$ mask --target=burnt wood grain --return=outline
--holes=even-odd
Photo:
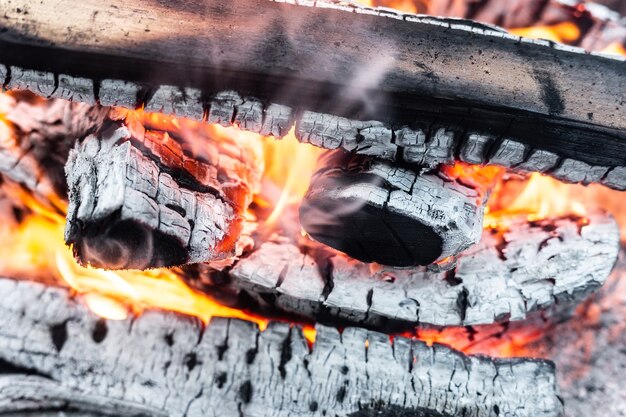
[[[130,4],[116,0],[105,3],[89,0],[76,7],[68,2],[10,3],[0,38],[5,86],[12,88],[28,88],[44,95],[59,94],[56,86],[80,84],[82,92],[91,81],[95,100],[106,98],[107,80],[125,81],[129,100],[116,103],[132,107],[148,103],[164,85],[180,89],[179,97],[198,99],[205,115],[210,112],[209,101],[222,91],[237,91],[240,96],[289,107],[295,115],[308,111],[359,121],[376,120],[394,131],[405,126],[430,130],[437,125],[455,130],[462,143],[469,132],[494,138],[488,150],[497,148],[505,137],[520,143],[530,152],[536,150],[555,153],[560,159],[578,161],[595,170],[594,181],[609,178],[614,168],[626,166],[625,152],[624,83],[626,68],[623,61],[544,41],[522,39],[483,25],[460,21],[403,15],[385,10],[375,10],[322,2],[306,2],[314,7],[260,0],[241,0],[234,3],[184,1],[174,9],[160,2]],[[605,182],[622,189],[625,182],[621,172]],[[177,112],[170,96],[162,110]],[[35,75],[23,70],[38,70]]]
[[[300,223],[309,236],[358,260],[396,266],[428,265],[456,255],[479,241],[482,232],[484,205],[489,194],[487,188],[467,186],[437,170],[423,175],[408,168],[362,156],[353,156],[341,151],[331,151],[321,156],[307,192],[300,206]]]
[[[202,291],[220,296],[235,307],[248,308],[255,306],[264,313],[277,311],[319,321],[343,325],[364,325],[377,330],[414,328],[420,324],[440,326],[476,325],[525,320],[532,311],[546,310],[554,306],[574,306],[603,285],[609,275],[616,260],[619,248],[619,231],[614,219],[604,213],[595,213],[586,219],[565,217],[529,223],[525,217],[512,221],[509,228],[504,230],[485,229],[479,243],[459,255],[449,271],[431,267],[396,268],[360,262],[333,251],[321,252],[297,246],[285,238],[262,242],[225,268],[206,264],[186,268],[182,276],[189,284]]]
[[[80,415],[161,416],[319,416],[330,415],[343,416],[400,411],[408,415],[488,417],[498,413],[512,417],[563,416],[552,362],[534,359],[497,359],[469,356],[440,345],[428,346],[420,341],[396,337],[392,343],[387,335],[356,328],[346,328],[341,333],[335,328],[318,326],[315,343],[309,347],[299,327],[283,323],[272,323],[262,332],[251,322],[214,318],[206,327],[191,319],[165,312],[150,312],[122,321],[106,321],[89,312],[83,304],[69,298],[67,290],[24,281],[1,279],[0,284],[0,360],[4,375],[0,376],[0,410],[8,415],[38,416],[56,412],[61,404]]]

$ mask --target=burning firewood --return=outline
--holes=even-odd
[[[60,401],[72,410],[127,416],[150,415],[224,416],[259,415],[360,416],[375,413],[457,416],[469,412],[478,417],[500,414],[514,417],[563,416],[563,406],[558,396],[553,364],[547,361],[527,359],[493,359],[467,356],[440,345],[429,347],[423,342],[398,337],[391,343],[387,335],[356,328],[345,328],[342,333],[332,327],[318,326],[315,344],[309,348],[300,328],[274,322],[263,332],[250,322],[215,318],[204,330],[197,322],[169,313],[151,312],[123,321],[106,321],[95,316],[82,305],[70,299],[66,290],[29,282],[4,279],[0,282],[0,292],[5,295],[0,303],[0,359],[12,376],[0,378],[0,398],[3,412],[38,415],[58,409]]]
[[[14,92],[0,95],[0,173],[21,184],[45,198],[55,198],[66,195],[64,167],[69,151],[77,137],[83,137],[98,126],[106,114],[106,110],[81,103],[75,103],[63,100],[46,100],[27,92]]]
[[[623,101],[623,60],[586,54],[581,50],[540,40],[521,39],[493,27],[469,22],[410,15],[353,6],[342,2],[311,2],[312,7],[270,1],[242,0],[226,8],[221,1],[204,2],[191,13],[156,3],[132,5],[118,0],[120,7],[106,10],[101,2],[90,0],[54,19],[59,12],[56,2],[43,1],[8,10],[0,45],[4,60],[0,73],[4,85],[12,89],[29,89],[45,96],[59,95],[133,108],[141,107],[226,124],[234,123],[249,130],[284,134],[295,121],[298,138],[311,143],[389,159],[402,158],[409,162],[415,158],[434,164],[443,159],[460,158],[456,151],[476,139],[482,150],[481,160],[503,161],[497,156],[513,151],[517,163],[524,164],[529,156],[552,162],[541,168],[569,182],[600,182],[613,188],[626,189],[626,166],[622,150],[625,128]],[[416,133],[414,139],[395,141],[406,128]],[[109,31],[112,19],[126,31]],[[72,76],[67,75],[67,62],[85,63],[71,67]],[[453,132],[447,139],[437,135],[440,129]],[[184,31],[171,37],[172,26]],[[65,36],[69,32],[84,34],[79,38]],[[158,80],[146,78],[146,74],[158,74]],[[38,33],[36,39],[22,28]],[[232,22],[247,22],[245,28]],[[214,23],[207,32],[206,21]],[[29,10],[25,16],[15,10]],[[145,27],[133,22],[145,21]]]
[[[260,180],[260,174],[252,145],[243,143],[234,143],[231,138],[210,137],[211,128],[201,123],[164,118],[171,123],[158,124],[164,116],[122,112],[105,122],[98,132],[80,141],[71,153],[66,167],[69,191],[69,203],[65,241],[73,247],[75,255],[81,263],[114,269],[136,268],[141,269],[221,259],[232,255],[241,227],[242,217]]]
[[[440,172],[421,174],[410,169],[359,156],[352,156],[341,151],[334,151],[321,157],[307,193],[300,208],[300,221],[304,230],[314,239],[341,251],[358,260],[398,266],[427,265],[458,254],[480,239],[482,229],[484,204],[488,195],[488,188],[470,187]]]
[[[308,318],[371,326],[376,328],[411,327],[421,323],[440,326],[489,324],[502,320],[515,321],[525,319],[528,313],[555,305],[575,305],[603,284],[615,263],[619,247],[618,227],[610,215],[594,214],[584,218],[562,218],[528,223],[525,218],[512,221],[505,231],[485,229],[480,243],[460,255],[456,267],[450,271],[437,271],[423,267],[411,268],[374,267],[348,258],[341,254],[318,255],[303,253],[294,245],[286,241],[262,243],[256,250],[239,260],[226,274],[206,269],[196,279],[191,273],[185,277],[193,285],[206,291],[246,295],[245,300],[253,299],[257,304]]]

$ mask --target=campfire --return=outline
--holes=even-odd
[[[448,1],[444,0],[304,1],[239,0],[231,2],[88,1],[72,6],[45,0],[36,5],[18,1],[8,7],[0,36],[0,209],[1,411],[8,415],[187,416],[214,415],[267,416],[554,416],[621,415],[626,408],[626,390],[621,388],[626,296],[622,242],[626,235],[626,211],[620,206],[626,186],[625,19],[606,6],[580,1]]]

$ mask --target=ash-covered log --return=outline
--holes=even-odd
[[[626,280],[624,276],[626,269],[626,258],[623,248],[611,277],[601,289],[584,305],[579,308],[575,317],[553,328],[542,338],[527,347],[542,357],[548,357],[556,362],[558,380],[568,416],[618,416],[624,413],[626,402],[626,391],[622,383],[623,371],[626,367],[626,356],[623,351],[626,344],[626,298]]]
[[[619,247],[619,230],[613,218],[605,214],[593,214],[585,218],[562,218],[528,223],[525,218],[514,221],[506,231],[485,229],[480,243],[458,256],[457,267],[449,271],[437,271],[425,267],[409,268],[396,268],[365,264],[348,258],[342,254],[325,254],[303,251],[287,240],[264,243],[225,271],[214,271],[207,265],[199,272],[186,274],[184,279],[200,290],[241,298],[249,308],[251,299],[262,309],[276,310],[324,322],[366,325],[376,329],[410,328],[422,323],[440,326],[489,324],[499,321],[516,321],[525,319],[530,312],[547,309],[555,305],[575,305],[603,284],[615,263]]]
[[[0,94],[0,173],[45,198],[56,198],[65,196],[67,192],[65,182],[64,167],[67,157],[77,138],[82,137],[97,129],[108,111],[96,106],[55,99],[47,100],[26,91],[8,93]]]
[[[505,152],[504,140],[522,150],[519,161],[547,153],[551,162],[541,168],[571,182],[600,182],[617,189],[626,189],[625,124],[623,117],[623,60],[590,54],[582,50],[541,40],[520,39],[496,28],[471,22],[411,15],[360,7],[341,2],[302,2],[313,7],[263,0],[241,0],[225,6],[222,1],[190,2],[188,7],[174,9],[160,2],[138,3],[119,0],[81,2],[81,6],[61,10],[55,1],[45,0],[34,4],[18,3],[7,12],[0,44],[3,60],[0,74],[8,88],[34,90],[45,96],[77,92],[106,105],[148,108],[228,124],[235,123],[246,129],[283,134],[295,123],[298,138],[330,148],[340,148],[380,157],[430,159],[429,147],[440,148],[436,133],[441,129],[454,132],[443,146],[445,158],[459,158],[455,152],[477,136],[485,146],[481,159],[489,160],[499,151]],[[417,133],[412,141],[396,142],[405,128]],[[577,175],[571,176],[570,164],[577,164]],[[69,32],[82,34],[77,37],[64,36]],[[125,30],[110,30],[112,24]],[[28,10],[27,16],[16,10]]]
[[[444,417],[467,415],[486,417],[500,414],[513,417],[563,416],[563,405],[559,398],[554,366],[548,361],[528,359],[496,359],[468,356],[440,345],[429,347],[423,342],[397,337],[392,343],[387,335],[356,328],[347,328],[340,332],[332,327],[318,326],[315,344],[309,348],[300,328],[273,322],[263,332],[250,322],[215,318],[205,328],[197,322],[171,313],[151,312],[121,321],[106,321],[95,316],[80,303],[70,299],[66,290],[30,282],[1,279],[0,287],[0,356],[4,376],[0,380],[0,409],[13,415],[35,416],[57,412],[60,403],[79,414],[131,416],[239,416],[243,415],[306,416],[434,415]]]
[[[250,146],[225,137],[211,136],[210,126],[200,123],[182,120],[161,128],[143,128],[150,119],[150,115],[123,112],[105,122],[97,133],[80,141],[72,151],[66,167],[69,192],[69,204],[66,229],[66,243],[73,245],[74,254],[79,262],[109,269],[142,269],[221,259],[233,255],[241,227],[242,219],[260,179],[260,171]]]
[[[300,207],[300,222],[304,230],[314,239],[362,261],[397,266],[427,265],[458,254],[479,241],[482,231],[484,204],[488,196],[488,188],[467,186],[439,171],[422,174],[411,169],[361,156],[354,156],[341,151],[332,151],[320,157],[315,174]]]

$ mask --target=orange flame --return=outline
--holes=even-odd
[[[111,319],[124,319],[130,311],[138,314],[147,309],[159,309],[173,311],[197,317],[207,324],[215,316],[239,318],[255,322],[263,329],[266,325],[266,320],[220,304],[203,294],[196,292],[187,286],[172,270],[160,269],[145,271],[109,271],[83,267],[76,263],[70,249],[66,247],[63,238],[63,217],[51,212],[48,218],[40,216],[30,216],[20,224],[18,230],[7,233],[0,245],[3,255],[0,261],[0,272],[5,275],[34,279],[41,278],[42,273],[49,273],[66,284],[78,294],[84,295],[84,301],[93,312],[103,317]]]
[[[626,48],[623,43],[619,41],[615,41],[600,51],[603,53],[620,56],[626,56]]]
[[[526,215],[529,221],[534,221],[554,217],[572,214],[583,217],[587,214],[584,201],[571,192],[573,188],[584,188],[584,186],[566,184],[547,176],[534,172],[525,183],[522,190],[515,186],[512,191],[515,195],[505,208],[500,208],[500,199],[506,198],[506,184],[503,184],[504,190],[494,195],[494,199],[488,201],[488,209],[484,221],[485,227],[494,228],[506,227],[510,220],[521,215]],[[494,206],[498,208],[494,210]]]
[[[392,8],[402,12],[409,13],[414,13],[423,12],[429,0],[355,0],[354,2],[363,6],[370,7],[383,7]]]
[[[0,225],[0,274],[35,279],[45,271],[72,288],[95,314],[113,320],[125,319],[130,313],[138,314],[147,309],[164,309],[194,316],[206,323],[214,316],[236,317],[256,322],[262,329],[267,325],[267,320],[219,304],[207,296],[190,289],[172,270],[132,271],[114,272],[82,267],[76,263],[63,241],[63,202],[51,195],[52,206],[44,204],[17,186],[11,192],[37,215],[28,216],[15,230],[6,231]],[[483,167],[458,164],[447,169],[447,174],[486,189],[495,182],[505,190],[496,190],[489,203],[485,221],[485,227],[502,227],[511,216],[523,213],[533,220],[570,213],[585,215],[585,204],[594,201],[613,208],[621,215],[626,226],[626,213],[622,214],[619,194],[599,186],[566,185],[540,174],[532,174],[518,195],[505,197],[511,200],[502,208],[507,185],[500,182],[505,170],[495,167]],[[264,139],[262,158],[266,165],[261,193],[254,198],[257,205],[272,210],[265,222],[270,227],[278,224],[287,207],[297,205],[305,193],[318,156],[323,150],[298,143],[292,130],[283,140]],[[470,343],[459,327],[442,330],[421,329],[417,334],[406,334],[430,343],[444,343],[468,353],[484,353],[500,356],[521,356],[530,354],[526,346],[538,337],[538,331],[531,329],[524,332],[507,332],[505,338],[489,347],[476,343]],[[581,30],[571,21],[552,25],[512,29],[512,33],[525,37],[549,39],[556,42],[575,43],[581,36]],[[409,13],[424,12],[428,2],[419,0],[356,0],[363,5],[372,7],[385,6]],[[137,111],[138,119],[147,127],[165,130],[182,128],[178,118]],[[214,138],[235,137],[245,141],[257,141],[260,136],[234,128],[226,128],[216,125],[211,127]],[[624,44],[615,41],[601,52],[626,56]],[[0,141],[12,139],[8,124],[0,118]],[[310,342],[315,339],[315,329],[306,325],[302,331]],[[202,154],[201,140],[191,144],[198,146],[192,150],[194,154]]]
[[[299,203],[307,191],[311,177],[314,173],[318,157],[325,151],[312,145],[300,143],[295,136],[295,127],[282,139],[277,141],[267,137],[264,142],[265,160],[266,166],[263,196],[257,200],[262,205],[269,205],[273,208],[271,213],[267,218],[264,224],[271,226],[276,224],[287,206]]]
[[[143,271],[107,271],[83,267],[76,263],[70,249],[65,245],[63,235],[65,206],[62,202],[57,201],[58,207],[52,207],[42,202],[19,186],[6,180],[2,186],[4,191],[10,194],[14,199],[30,209],[34,214],[27,217],[14,230],[9,226],[0,226],[0,274],[30,279],[54,279],[58,282],[63,282],[79,294],[85,295],[84,301],[95,314],[111,319],[124,319],[130,310],[138,314],[147,309],[158,309],[169,310],[198,317],[206,323],[214,316],[222,316],[240,318],[255,322],[263,329],[266,325],[266,320],[245,313],[239,310],[223,306],[206,296],[190,289],[173,271],[166,269]]]
[[[578,26],[572,22],[563,22],[557,24],[551,25],[509,29],[509,32],[516,35],[529,38],[550,40],[555,42],[566,43],[572,43],[578,40],[581,35],[581,32]]]

